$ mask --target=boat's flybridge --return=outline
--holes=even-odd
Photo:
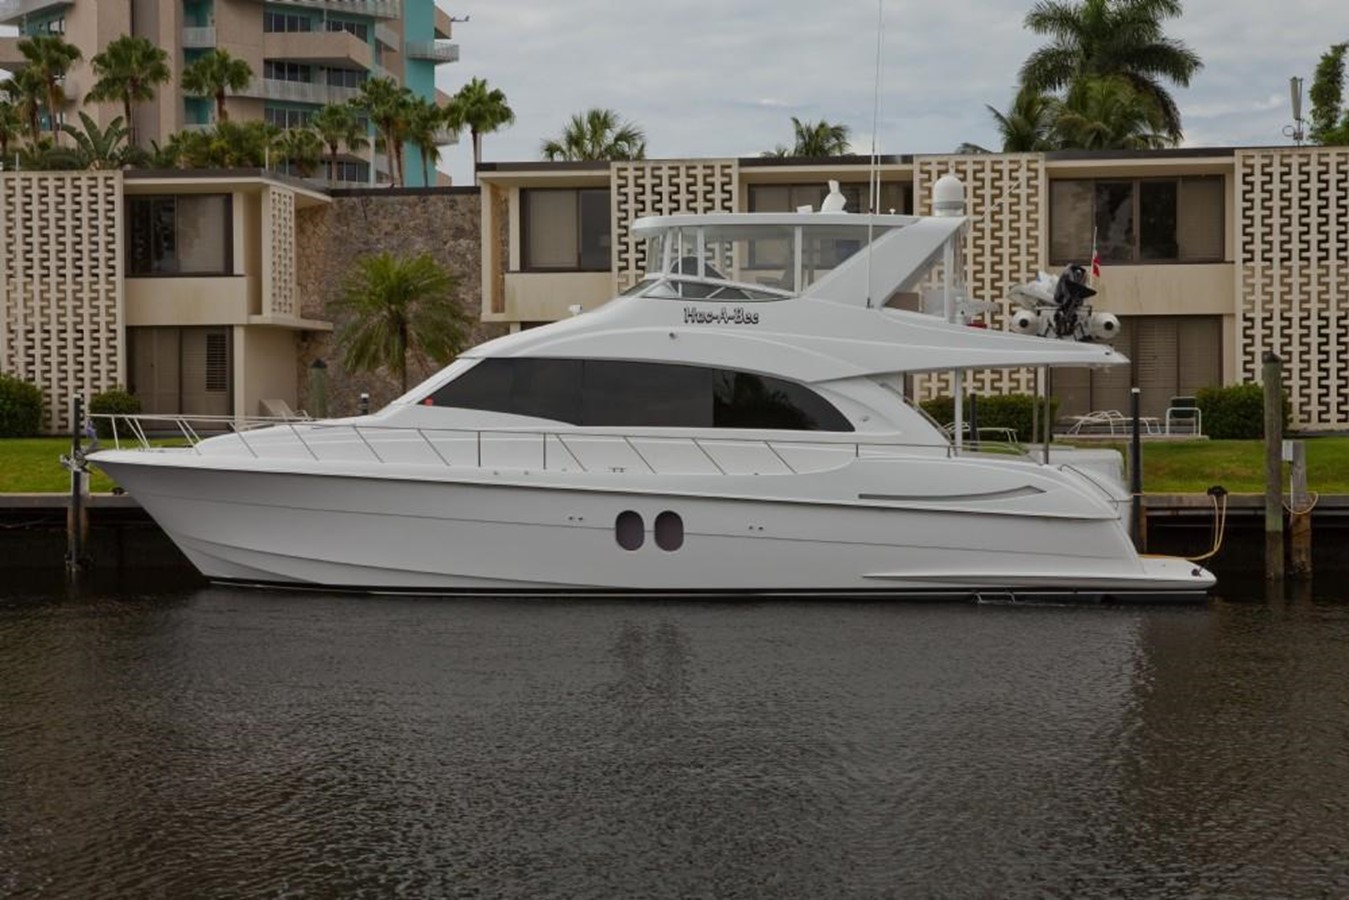
[[[637,220],[632,227],[633,235],[645,240],[645,276],[628,294],[663,298],[744,301],[776,300],[803,294],[850,260],[865,259],[867,248],[899,228],[914,227],[925,220],[907,216],[887,215],[866,216],[843,213],[743,213],[650,217]]]
[[[645,242],[645,277],[625,295],[581,315],[484,343],[395,403],[421,426],[453,420],[529,428],[544,422],[589,428],[775,429],[878,434],[947,442],[894,387],[904,374],[953,371],[957,395],[966,369],[1110,365],[1128,361],[1107,345],[965,326],[960,250],[966,218],[797,212],[678,215],[638,219],[631,230]],[[940,301],[942,315],[886,306],[897,295],[917,297],[924,293]],[[957,403],[957,428],[964,415]]]

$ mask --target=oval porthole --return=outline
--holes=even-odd
[[[634,551],[640,548],[644,542],[644,524],[641,516],[633,511],[623,511],[616,517],[615,532],[617,543],[625,550]]]
[[[655,519],[654,528],[655,541],[662,550],[669,551],[675,551],[681,548],[684,541],[684,528],[682,519],[677,513],[666,511],[659,514]]]

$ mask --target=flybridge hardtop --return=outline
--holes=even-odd
[[[576,357],[682,363],[714,366],[733,361],[742,367],[812,383],[864,376],[970,368],[1119,365],[1129,360],[1108,345],[1049,339],[957,324],[932,315],[884,306],[884,301],[920,286],[948,243],[958,239],[964,219],[830,213],[750,214],[649,217],[635,223],[633,233],[647,240],[645,277],[626,295],[576,317],[488,342],[463,353],[463,357]]]

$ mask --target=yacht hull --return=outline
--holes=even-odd
[[[933,501],[893,496],[844,502],[816,497],[754,496],[748,489],[783,488],[776,477],[738,479],[736,495],[708,493],[696,478],[678,489],[633,478],[581,483],[544,473],[479,473],[458,477],[387,471],[374,475],[232,468],[189,457],[177,466],[152,453],[110,452],[94,460],[128,489],[207,578],[289,586],[420,592],[743,594],[1090,595],[1199,595],[1214,584],[1211,574],[1182,560],[1137,558],[1119,520],[1090,505],[1018,515],[995,491]],[[626,550],[619,542],[617,518],[625,512],[640,516],[640,547]],[[653,526],[664,512],[678,516],[679,539]]]

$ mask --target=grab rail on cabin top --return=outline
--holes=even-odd
[[[954,445],[912,442],[811,439],[763,439],[732,437],[700,437],[663,434],[627,435],[594,431],[561,431],[532,428],[435,428],[272,417],[237,418],[226,416],[191,416],[172,414],[89,414],[89,420],[109,422],[114,448],[122,449],[123,434],[144,450],[156,449],[155,441],[162,439],[161,432],[168,432],[168,440],[184,440],[187,448],[199,453],[204,431],[234,434],[253,459],[262,457],[246,435],[264,429],[285,428],[314,461],[322,459],[297,426],[303,426],[312,435],[350,432],[379,464],[388,462],[366,435],[415,434],[446,467],[454,467],[430,437],[440,435],[472,436],[476,449],[476,467],[483,467],[483,436],[532,437],[541,440],[541,470],[548,470],[548,440],[553,439],[580,471],[590,472],[567,442],[568,438],[592,438],[623,442],[653,475],[660,472],[635,445],[632,440],[687,441],[705,456],[721,475],[729,474],[709,450],[708,446],[761,444],[795,475],[800,473],[778,450],[798,446],[852,448],[855,458],[861,458],[864,447],[878,449],[941,449],[949,459],[956,454]],[[985,444],[995,452],[1025,455],[1024,449],[1015,444],[965,442],[976,451]],[[610,471],[623,471],[622,467],[610,467]]]

